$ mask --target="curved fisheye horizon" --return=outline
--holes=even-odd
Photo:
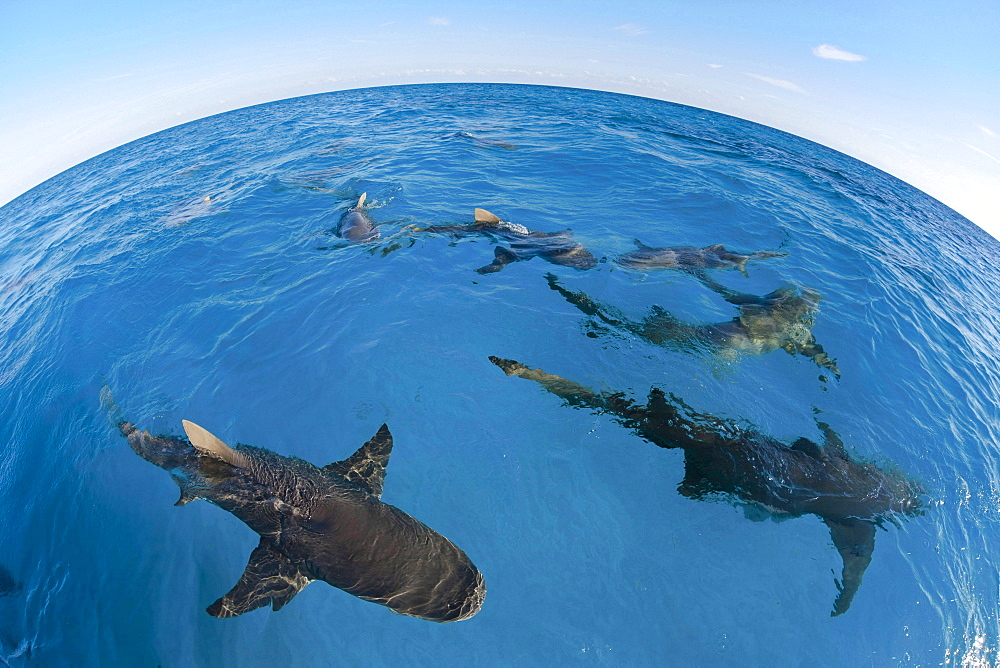
[[[0,169],[0,203],[7,202],[67,168],[132,140],[193,120],[244,107],[309,94],[382,85],[481,81],[557,85],[636,95],[698,107],[766,125],[820,143],[876,167],[931,195],[996,237],[1000,237],[1000,134],[998,74],[989,48],[1000,21],[999,9],[974,1],[942,8],[934,4],[795,8],[777,2],[741,7],[721,2],[700,3],[698,8],[668,4],[655,10],[640,2],[620,3],[613,9],[589,2],[574,5],[574,12],[517,2],[503,8],[473,10],[445,3],[429,11],[388,3],[373,3],[360,17],[339,3],[302,2],[287,8],[265,0],[240,11],[219,3],[184,2],[169,10],[125,3],[63,7],[52,1],[0,8],[0,57],[10,65],[0,76],[0,135],[7,157]]]

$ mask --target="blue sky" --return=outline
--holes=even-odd
[[[168,3],[32,0],[0,0],[0,204],[76,163],[131,140],[180,123],[243,106],[297,95],[383,84],[449,81],[495,81],[567,85],[636,94],[712,109],[783,129],[853,155],[923,189],[1000,238],[1000,1],[737,1],[496,2],[481,6],[468,3],[334,2],[180,0]]]

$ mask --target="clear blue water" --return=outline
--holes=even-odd
[[[67,170],[0,209],[0,562],[10,575],[0,598],[0,665],[292,665],[989,665],[1000,642],[1000,482],[996,292],[998,243],[942,204],[878,170],[801,138],[708,111],[640,98],[571,89],[488,85],[434,85],[349,91],[282,101],[207,118],[138,140]],[[259,610],[234,619],[214,620],[203,609],[236,582],[258,537],[234,517],[204,502],[174,508],[178,490],[167,474],[136,456],[108,422],[98,400],[106,382],[128,418],[157,432],[178,433],[185,417],[222,436],[322,464],[345,458],[387,421],[396,443],[383,498],[443,533],[466,551],[486,577],[489,595],[478,617],[446,626],[401,616],[314,582],[281,611]],[[920,479],[934,502],[928,514],[878,532],[874,559],[849,612],[830,617],[841,562],[824,524],[813,515],[781,522],[752,520],[732,501],[691,501],[675,491],[683,476],[683,454],[646,443],[608,417],[569,408],[533,383],[504,376],[486,356],[507,356],[599,389],[628,391],[641,400],[655,384],[703,411],[748,421],[780,439],[819,438],[814,411],[841,433],[851,454]],[[611,262],[638,238],[653,246],[722,244],[743,251],[779,248],[788,255],[712,276],[734,290],[762,295],[783,285],[814,288],[822,297],[812,333],[838,363],[841,379],[826,378],[808,358],[783,353],[734,356],[656,346],[625,331],[591,338],[589,319],[546,285],[545,273],[638,320],[655,304],[692,323],[726,322],[737,310],[686,273],[628,271]],[[603,262],[587,272],[532,259],[484,276],[473,270],[492,261],[494,241],[407,233],[407,225],[468,224],[477,205],[537,231],[568,228]],[[363,191],[382,236],[375,244],[348,245],[330,232]]]

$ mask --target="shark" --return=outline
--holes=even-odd
[[[586,315],[593,317],[615,330],[629,332],[655,345],[689,351],[712,351],[732,360],[741,355],[763,355],[780,349],[791,355],[802,355],[812,360],[814,364],[833,373],[836,378],[840,378],[839,367],[816,339],[812,331],[821,296],[816,290],[785,285],[763,296],[736,292],[706,277],[704,282],[721,294],[726,301],[738,307],[738,315],[728,321],[705,324],[693,324],[680,319],[658,305],[654,305],[641,321],[632,320],[615,309],[601,304],[583,292],[569,290],[560,284],[556,276],[550,273],[545,276],[549,286]]]
[[[752,260],[783,257],[788,256],[785,252],[764,250],[746,254],[727,250],[721,243],[699,248],[691,246],[651,247],[636,239],[636,249],[617,258],[616,262],[623,267],[643,271],[662,269],[675,269],[696,273],[709,269],[736,269],[747,276],[747,263]]]
[[[480,275],[498,272],[509,264],[539,257],[553,264],[570,267],[580,270],[593,269],[597,264],[597,260],[587,248],[573,239],[572,229],[567,229],[555,232],[532,231],[523,225],[503,220],[496,215],[482,208],[474,208],[474,222],[470,224],[430,226],[425,228],[411,227],[412,232],[422,232],[448,234],[458,238],[477,235],[486,236],[496,241],[509,243],[509,247],[499,246],[494,247],[494,261],[476,270]]]
[[[337,231],[339,236],[353,243],[364,243],[373,241],[379,238],[380,234],[379,230],[367,213],[365,206],[367,193],[363,193],[359,198],[354,206],[349,209],[340,220]]]
[[[849,609],[872,558],[877,527],[923,513],[923,486],[896,471],[883,469],[850,456],[838,434],[826,422],[816,422],[825,439],[822,445],[803,436],[788,444],[734,421],[697,412],[680,399],[653,386],[644,406],[626,397],[625,393],[595,392],[575,382],[513,360],[492,356],[488,359],[508,375],[532,380],[573,407],[608,415],[641,438],[663,448],[683,449],[685,472],[677,491],[687,498],[701,500],[724,494],[754,511],[779,519],[815,514],[828,526],[834,546],[844,561],[831,616],[841,615]]]
[[[230,446],[197,423],[181,421],[186,437],[155,436],[122,419],[116,425],[132,449],[145,460],[169,472],[182,491],[177,506],[202,498],[235,515],[261,536],[258,546],[252,551],[246,569],[233,589],[206,608],[209,615],[226,619],[269,605],[277,612],[311,581],[320,580],[362,599],[388,607],[393,612],[436,622],[449,622],[469,619],[481,609],[486,593],[484,578],[467,555],[451,541],[401,510],[381,500],[385,474],[394,441],[386,424],[349,458],[319,467],[303,460],[249,445]]]

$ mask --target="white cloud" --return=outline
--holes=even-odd
[[[760,80],[773,86],[798,92],[803,92],[803,89],[795,83],[784,80],[776,79],[760,75],[749,73],[744,73],[748,76]]]
[[[646,34],[650,32],[649,30],[641,26],[630,23],[615,26],[614,30],[620,31],[624,32],[630,36],[636,36]]]
[[[1000,163],[1000,159],[998,159],[989,153],[975,146],[966,143],[965,146],[985,156],[998,163]]]
[[[452,22],[446,17],[435,16],[437,17],[429,17],[427,22],[431,25],[440,26],[449,26]]]
[[[864,56],[849,52],[841,49],[833,45],[827,44],[822,44],[812,49],[812,53],[819,58],[852,62],[866,61],[868,59]]]
[[[998,134],[989,128],[986,127],[979,124],[978,128],[982,133],[989,137],[994,139],[998,137]]]
[[[710,68],[716,69],[721,68],[724,66],[720,64],[713,64],[709,63],[711,64],[706,65]]]

